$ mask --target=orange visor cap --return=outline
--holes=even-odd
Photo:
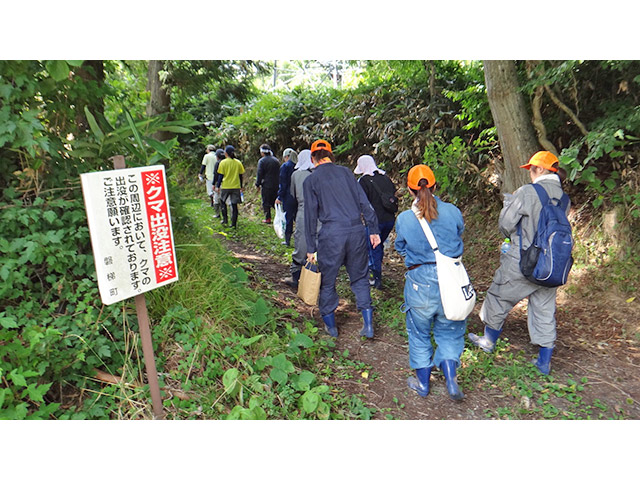
[[[431,168],[426,165],[422,164],[421,165],[417,165],[411,168],[408,173],[408,177],[407,181],[408,187],[414,190],[419,190],[420,188],[419,183],[422,178],[426,179],[428,188],[432,187],[436,182],[435,176]]]
[[[314,142],[313,143],[310,149],[312,153],[318,150],[326,150],[330,152],[332,152],[331,146],[328,141],[322,140],[318,140]]]
[[[520,168],[530,169],[532,165],[536,166],[541,167],[548,170],[553,172],[557,172],[557,168],[554,168],[553,165],[558,162],[558,158],[552,153],[548,151],[539,151],[532,156],[527,164],[521,166]]]

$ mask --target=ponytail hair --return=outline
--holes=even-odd
[[[428,182],[426,178],[422,178],[417,185],[421,188],[418,190],[410,189],[416,195],[417,201],[417,206],[420,218],[424,218],[428,222],[430,222],[438,217],[437,203],[433,194],[434,185],[431,187],[427,187]]]

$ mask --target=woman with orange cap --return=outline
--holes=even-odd
[[[432,231],[441,252],[449,257],[457,257],[463,254],[462,234],[464,230],[464,222],[460,210],[452,204],[444,202],[433,194],[437,180],[427,165],[416,165],[409,170],[407,183],[414,200],[411,210],[404,211],[397,217],[395,249],[404,257],[406,267],[403,312],[405,312],[409,346],[409,363],[417,375],[408,379],[408,386],[423,397],[428,395],[432,367],[437,367],[443,372],[450,397],[457,401],[465,397],[457,383],[456,371],[460,363],[460,357],[464,348],[464,338],[467,320],[453,321],[446,318],[440,297],[440,290],[436,267],[435,254],[420,225],[419,218],[424,218]],[[432,334],[437,347],[434,351],[431,341]]]
[[[539,355],[534,363],[540,372],[546,375],[550,373],[550,362],[556,338],[555,304],[557,287],[546,287],[530,282],[520,271],[520,247],[525,250],[532,244],[537,230],[542,204],[532,184],[528,184],[517,189],[508,203],[506,201],[499,217],[499,229],[505,237],[513,239],[520,229],[521,244],[519,249],[512,246],[505,252],[500,255],[500,266],[495,273],[492,284],[488,290],[479,315],[485,325],[483,337],[470,333],[469,338],[472,343],[488,353],[493,351],[496,341],[500,335],[507,316],[513,307],[522,300],[528,297],[528,327],[531,343],[539,346]],[[528,169],[532,183],[541,185],[550,198],[559,199],[563,196],[562,182],[566,177],[565,171],[559,167],[559,161],[553,153],[546,151],[540,151],[533,155],[527,164],[520,167]],[[566,213],[568,214],[571,202],[567,199]]]

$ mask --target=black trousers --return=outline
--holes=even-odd
[[[265,216],[265,219],[271,220],[271,209],[274,208],[275,202],[277,195],[278,187],[271,188],[267,187],[261,187],[262,205]]]

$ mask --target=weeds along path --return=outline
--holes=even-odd
[[[376,410],[375,419],[479,419],[494,418],[539,419],[548,418],[589,419],[603,418],[640,419],[640,351],[638,339],[638,309],[612,296],[607,300],[590,296],[587,289],[573,288],[570,295],[561,291],[558,298],[558,341],[552,364],[552,377],[541,376],[529,362],[537,354],[537,347],[530,344],[526,323],[526,301],[516,306],[508,318],[503,337],[499,342],[494,355],[485,354],[466,344],[458,379],[467,397],[457,404],[448,398],[443,375],[436,368],[432,373],[430,394],[423,399],[406,387],[406,379],[413,374],[408,364],[408,349],[404,325],[404,316],[400,311],[405,270],[401,258],[393,249],[393,232],[384,262],[384,291],[373,290],[375,338],[370,340],[359,336],[362,320],[356,309],[344,269],[340,273],[337,286],[341,300],[335,316],[340,334],[336,342],[335,354],[347,357],[355,367],[341,373],[339,367],[327,382],[351,394],[361,395],[366,406]],[[244,264],[255,288],[268,288],[274,292],[276,306],[283,310],[294,308],[303,318],[312,318],[319,329],[318,335],[324,335],[319,312],[300,301],[295,292],[281,280],[288,275],[291,249],[285,251],[272,228],[261,224],[259,218],[252,215],[250,205],[244,205],[237,232],[222,229],[214,219],[213,234]],[[479,300],[469,320],[468,331],[482,332],[478,313],[484,293],[489,286],[498,261],[497,240],[486,233],[487,218],[467,219],[467,231],[479,231],[479,235],[465,239],[465,263],[479,294]],[[583,286],[594,280],[583,276],[573,280]]]

